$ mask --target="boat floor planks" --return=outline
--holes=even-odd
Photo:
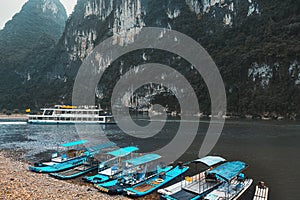
[[[77,168],[75,168],[70,170],[60,172],[59,174],[65,176],[69,176],[73,175],[82,171],[85,171]]]
[[[144,192],[149,190],[153,188],[155,186],[153,186],[149,184],[145,183],[146,184],[143,184],[133,188],[135,190],[139,191],[140,192]]]
[[[264,187],[256,186],[256,188],[253,200],[267,200],[268,198],[268,193],[269,189],[268,187]]]

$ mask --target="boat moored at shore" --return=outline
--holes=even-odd
[[[97,169],[98,165],[98,161],[92,156],[93,157],[87,157],[87,158],[84,163],[72,169],[67,170],[59,172],[54,173],[50,173],[49,175],[55,178],[60,179],[72,179],[90,172]]]
[[[253,199],[254,200],[268,200],[269,189],[265,184],[263,181],[261,181],[257,184],[259,185],[256,185],[255,189],[255,193]]]
[[[131,187],[124,189],[124,191],[127,196],[134,197],[139,197],[147,195],[173,180],[184,173],[189,169],[189,167],[179,164],[179,165],[166,172],[163,172],[154,176],[149,179],[142,182]]]
[[[206,200],[214,200],[221,199],[232,200],[236,200],[240,198],[243,194],[251,185],[253,181],[252,179],[246,178],[244,174],[242,172],[248,167],[246,163],[239,161],[230,161],[232,162],[227,162],[217,167],[210,171],[209,171],[207,175],[211,176],[216,177],[221,180],[223,180],[223,182],[219,187],[208,194],[202,199]]]
[[[120,174],[120,178],[115,179],[110,181],[98,184],[94,184],[94,187],[98,189],[103,192],[110,194],[122,194],[126,188],[130,188],[138,184],[146,181],[162,173],[166,173],[174,167],[170,166],[162,167],[158,163],[161,156],[157,154],[145,154],[145,155],[124,161],[123,163],[124,165],[123,172]]]
[[[217,156],[207,156],[193,161],[189,163],[194,165],[203,164],[210,169],[204,170],[190,177],[188,175],[185,179],[167,187],[157,191],[161,194],[161,199],[174,200],[179,200],[183,199],[190,200],[201,199],[202,197],[218,187],[222,182],[222,181],[215,178],[206,177],[206,173],[210,170],[222,163],[227,162],[224,158]]]
[[[120,148],[120,149],[105,153],[104,156],[106,157],[103,159],[99,159],[100,161],[98,167],[98,172],[96,175],[83,177],[83,181],[84,180],[88,182],[96,184],[97,183],[101,183],[115,178],[118,174],[122,172],[123,168],[122,170],[121,164],[124,160],[128,159],[132,159],[134,157],[133,153],[138,150],[140,150],[136,147],[132,146],[127,146],[129,147]]]
[[[69,148],[71,147],[72,149],[67,149],[69,150],[65,153],[58,157],[56,152],[56,156],[52,156],[52,158],[50,162],[37,163],[33,166],[29,166],[29,170],[32,171],[39,173],[51,173],[58,172],[74,168],[75,167],[82,165],[86,162],[89,157],[92,157],[101,150],[107,148],[115,146],[116,144],[112,142],[110,142],[87,148],[74,149],[72,147],[84,144],[84,143],[89,142],[86,140],[78,140],[80,141],[76,141],[68,143],[62,144],[61,146]]]

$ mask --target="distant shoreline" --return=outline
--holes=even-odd
[[[8,120],[12,119],[17,120],[27,120],[28,118],[26,114],[14,114],[8,115],[4,114],[0,114],[0,120]]]
[[[296,119],[284,118],[280,118],[276,119],[267,117],[268,118],[261,117],[263,118],[258,118],[240,117],[222,117],[226,120],[240,120],[244,119],[251,120],[271,121],[297,121]],[[0,114],[0,120],[18,120],[27,121],[28,119],[28,114],[9,114],[11,115],[3,114],[4,113]],[[204,116],[200,117],[199,116],[199,120],[206,120],[204,119],[210,120],[211,118],[207,116],[203,117]],[[178,116],[172,116],[175,117],[180,117]]]

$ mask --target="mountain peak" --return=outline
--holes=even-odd
[[[44,15],[48,17],[56,18],[57,20],[61,20],[66,21],[67,17],[66,9],[64,7],[62,3],[58,0],[30,0],[24,5],[22,10],[27,8],[28,7],[35,10],[33,10],[33,11],[41,15]]]
[[[0,90],[7,88],[17,87],[15,83],[19,83],[23,84],[24,77],[31,77],[32,71],[38,71],[40,66],[34,66],[34,60],[44,60],[47,58],[46,54],[55,44],[61,36],[64,30],[67,17],[66,10],[59,0],[28,0],[23,6],[20,12],[14,15],[12,19],[6,23],[4,28],[0,32],[0,72],[1,82]],[[11,96],[6,98],[10,99],[14,97]],[[32,78],[25,78],[29,81]],[[7,105],[9,108],[9,102]]]
[[[17,28],[16,25],[20,22],[25,23],[24,26],[29,24],[31,23],[38,18],[42,18],[45,20],[50,20],[49,22],[53,23],[58,24],[63,27],[64,27],[65,22],[67,19],[67,15],[66,11],[64,7],[59,0],[28,0],[23,6],[20,12],[14,15],[12,19],[6,23],[4,28],[3,31]]]
[[[23,6],[20,12],[14,15],[12,19],[6,23],[4,29],[0,31],[0,47],[3,45],[3,47],[8,45],[12,46],[16,46],[26,48],[30,48],[31,44],[36,42],[40,35],[47,34],[55,40],[58,40],[62,33],[64,29],[67,18],[67,14],[64,7],[59,0],[28,0]]]
[[[51,16],[54,17],[60,20],[65,20],[67,17],[66,11],[64,7],[59,0],[29,0],[31,1],[35,3],[36,3],[37,9],[39,9],[43,12],[42,13],[49,16],[49,15],[53,15]]]

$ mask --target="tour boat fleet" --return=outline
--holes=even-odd
[[[98,107],[100,106],[77,106],[59,105],[55,105],[54,108],[42,108],[40,114],[34,114],[36,115],[30,114],[28,116],[28,123],[37,124],[70,124],[74,123],[95,124],[110,124],[115,123],[113,116],[109,113]]]
[[[121,194],[133,197],[141,197],[158,190],[161,199],[167,199],[172,200],[181,199],[194,200],[198,199],[207,200],[215,200],[219,199],[234,200],[240,198],[243,194],[251,185],[253,180],[245,176],[244,172],[249,165],[241,161],[227,161],[223,158],[219,156],[207,156],[184,164],[180,162],[176,165],[164,165],[160,155],[151,153],[150,154],[138,153],[139,148],[132,146],[118,148],[115,143],[111,142],[85,148],[75,148],[89,142],[86,140],[80,140],[60,145],[63,147],[72,148],[58,156],[57,152],[53,153],[50,161],[36,164],[29,167],[29,170],[40,173],[48,173],[52,177],[60,179],[72,179],[86,174],[90,172],[98,170],[96,175],[83,177],[83,180],[92,183],[95,188],[102,192],[110,194]],[[204,164],[208,168],[198,172],[192,176],[183,176],[193,164]],[[158,189],[176,179],[177,182],[163,189]]]

